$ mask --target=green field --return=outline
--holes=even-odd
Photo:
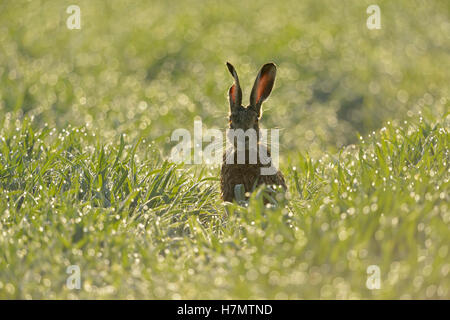
[[[0,8],[0,299],[43,299],[263,299],[450,299],[450,91],[450,3],[446,1],[376,1],[381,9],[381,30],[368,30],[366,8],[375,1],[217,1],[24,1],[2,0]],[[247,207],[220,201],[219,166],[175,164],[167,160],[174,143],[169,140],[174,129],[183,128],[193,131],[194,120],[201,120],[206,128],[227,128],[227,91],[233,81],[224,64],[228,60],[238,70],[246,103],[259,66],[271,60],[278,65],[277,80],[270,99],[263,105],[263,128],[280,128],[280,167],[286,178],[288,193],[277,196],[278,206],[263,205],[263,188],[254,191]],[[66,8],[73,3],[81,8],[81,30],[68,30]],[[381,289],[367,289],[367,267],[379,266]],[[69,289],[67,267],[75,265],[80,269],[81,289]]]

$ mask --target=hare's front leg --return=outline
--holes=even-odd
[[[223,201],[232,202],[234,198],[234,192],[232,188],[224,187],[226,188],[222,188],[222,194],[221,196]]]
[[[225,166],[222,166],[221,173],[221,197],[223,201],[232,202],[234,197],[234,187],[229,180],[229,173]]]

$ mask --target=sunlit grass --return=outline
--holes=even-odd
[[[448,259],[450,211],[448,207],[449,173],[449,146],[448,123],[426,121],[414,116],[407,124],[398,125],[391,123],[375,134],[362,138],[359,144],[350,146],[336,155],[325,155],[318,161],[298,153],[289,160],[293,167],[285,168],[290,189],[286,199],[278,197],[278,207],[265,207],[262,201],[262,190],[255,192],[247,208],[231,205],[224,208],[218,197],[217,171],[177,165],[161,160],[141,141],[130,144],[123,139],[108,146],[100,145],[90,131],[82,127],[63,130],[35,129],[26,120],[21,127],[3,130],[0,163],[1,191],[1,228],[0,292],[2,297],[35,298],[51,297],[210,298],[397,298],[401,297],[448,298],[450,265]],[[366,290],[366,267],[377,264],[382,270],[382,289],[375,291]],[[83,289],[70,291],[65,287],[68,265],[80,265]]]
[[[449,73],[448,2],[379,1],[382,15],[382,30],[370,31],[365,27],[367,0],[337,4],[335,1],[197,2],[177,2],[176,6],[164,1],[112,2],[78,1],[82,14],[82,30],[68,30],[65,25],[67,1],[3,1],[0,5],[0,232],[0,298],[277,298],[428,298],[449,299],[450,291],[449,127]],[[192,132],[194,119],[201,119],[206,127],[226,128],[228,107],[226,93],[232,82],[224,64],[232,61],[239,73],[246,103],[258,68],[269,60],[278,63],[278,76],[272,95],[263,107],[263,128],[280,127],[280,160],[289,190],[285,197],[277,196],[278,206],[263,206],[263,188],[253,193],[248,207],[222,203],[219,196],[218,167],[174,164],[166,159],[173,144],[169,138],[174,129],[185,128]],[[67,268],[71,264],[80,266],[82,287],[79,291],[66,288]],[[366,289],[367,266],[379,265],[381,273],[381,290]]]

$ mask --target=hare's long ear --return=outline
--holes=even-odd
[[[233,66],[228,62],[227,61],[227,66],[229,71],[233,77],[235,82],[231,87],[229,90],[229,94],[230,110],[231,111],[236,108],[241,106],[242,100],[242,92],[237,74]]]
[[[270,94],[272,90],[275,81],[276,73],[276,67],[274,63],[268,63],[263,66],[259,72],[257,76],[253,87],[251,92],[250,101],[250,106],[255,109],[259,117],[261,113],[261,105],[267,98]]]

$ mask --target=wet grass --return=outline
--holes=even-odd
[[[378,1],[382,11],[382,30],[370,31],[365,27],[367,1],[356,1],[340,6],[334,2],[296,1],[221,4],[187,1],[174,6],[164,2],[79,2],[82,14],[82,30],[67,30],[65,25],[67,1],[5,1],[0,4],[0,216],[0,298],[236,298],[296,299],[301,298],[429,298],[446,299],[450,297],[449,127],[448,57],[449,42],[448,3],[442,2]],[[206,127],[226,128],[227,107],[226,92],[232,82],[224,64],[228,59],[237,67],[246,98],[259,66],[273,59],[278,65],[278,77],[272,96],[263,107],[262,125],[267,128],[280,127],[281,164],[289,189],[286,196],[277,196],[278,206],[263,206],[264,189],[253,192],[248,208],[220,202],[217,166],[175,164],[166,159],[173,145],[169,138],[174,129],[183,128],[193,131],[193,119],[201,119]],[[381,289],[367,289],[367,268],[373,264],[380,268]],[[81,290],[67,288],[68,266],[80,267]]]

